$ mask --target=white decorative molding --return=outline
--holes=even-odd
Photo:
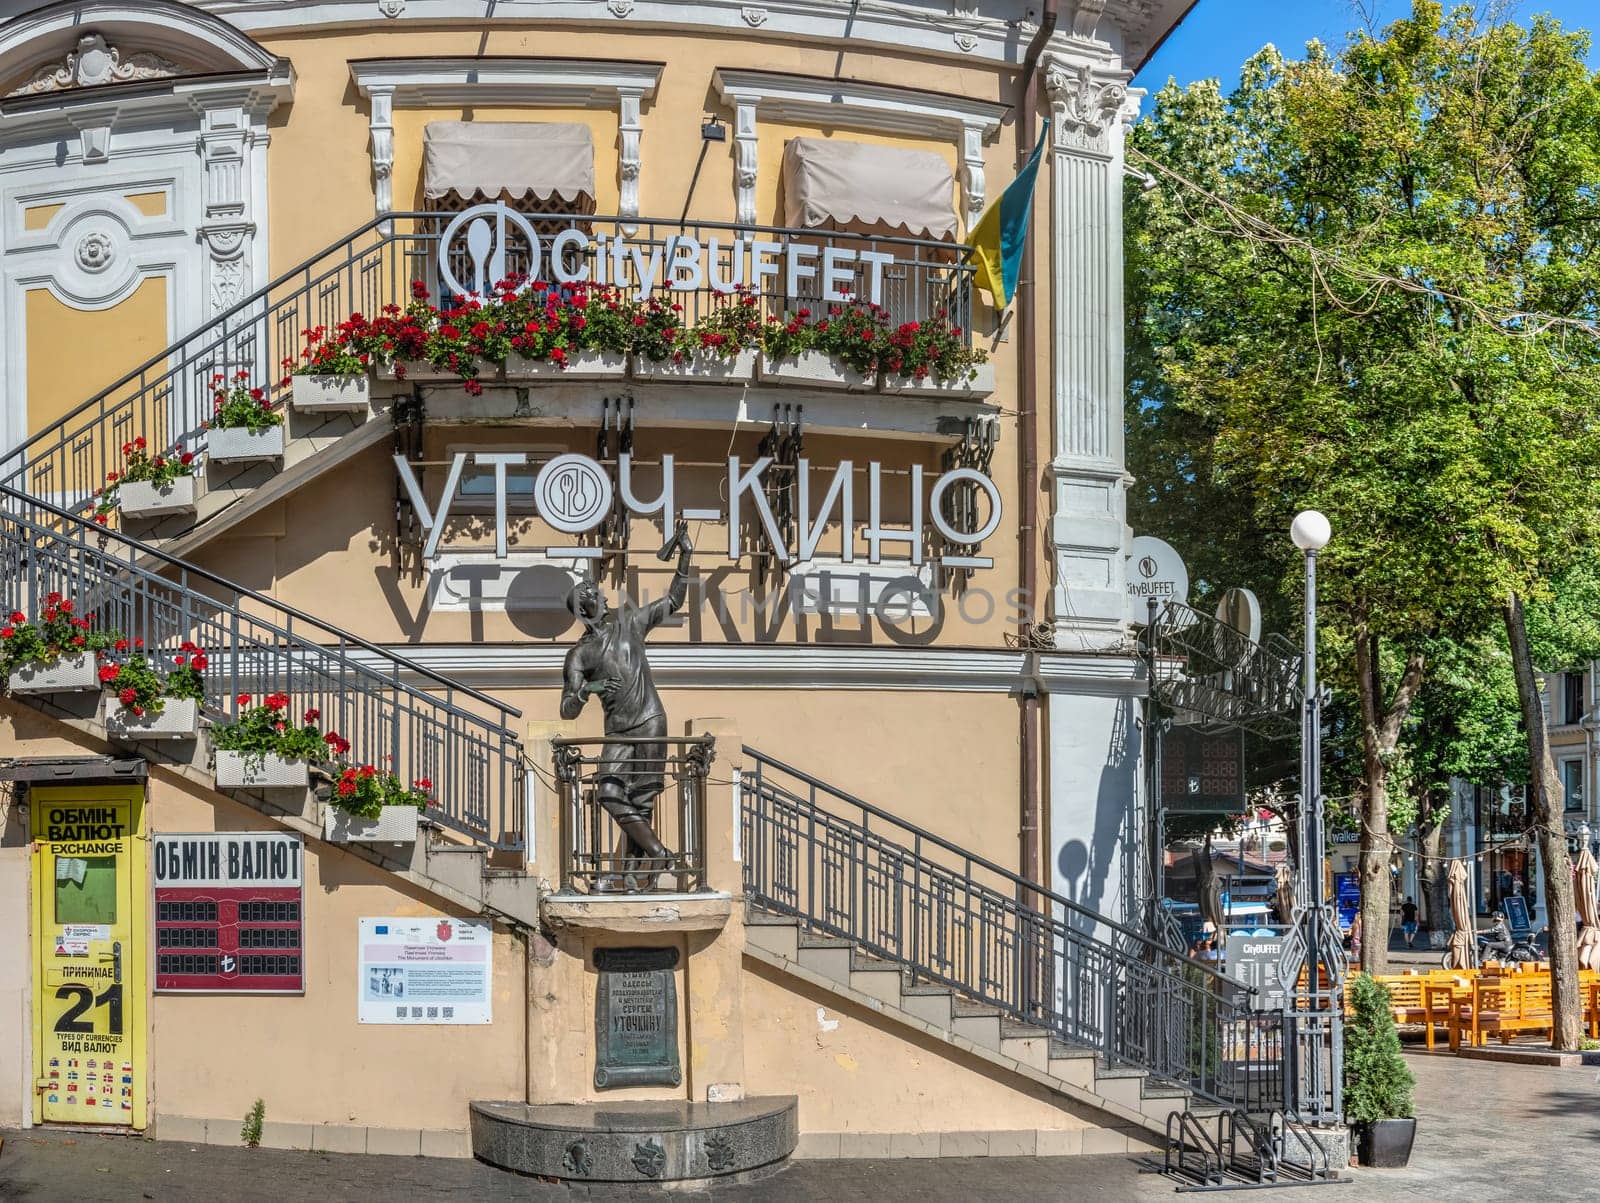
[[[393,210],[392,173],[394,157],[393,124],[393,87],[373,85],[367,93],[370,106],[369,125],[370,147],[373,169],[376,212],[383,213]]]
[[[124,53],[120,48],[110,45],[100,33],[87,33],[79,39],[75,49],[68,52],[61,62],[40,69],[30,81],[8,93],[8,97],[57,92],[71,89],[177,76],[181,71],[179,65],[157,54],[146,52]]]
[[[1109,157],[1112,152],[1110,141],[1112,132],[1121,122],[1121,115],[1129,98],[1127,73],[1104,70],[1085,60],[1076,60],[1050,55],[1045,58],[1044,85],[1051,108],[1055,146],[1059,149]]]
[[[1012,0],[996,5],[975,6],[974,0],[955,0],[942,12],[930,3],[911,4],[898,0],[791,0],[780,6],[764,0],[770,16],[762,31],[778,39],[833,45],[844,39],[868,54],[877,47],[956,60],[963,57],[950,40],[956,28],[951,13],[961,7],[976,9],[971,15],[960,15],[960,25],[979,41],[972,55],[994,64],[1020,64],[1029,41],[1028,10],[1040,8],[1036,0]],[[291,30],[300,33],[327,25],[348,29],[372,18],[372,0],[196,0],[197,4],[246,30],[262,33]],[[594,0],[506,0],[489,7],[481,0],[407,0],[405,18],[437,24],[537,20],[541,28],[590,28],[598,15]],[[628,20],[664,30],[683,30],[707,37],[722,33],[746,33],[750,27],[741,14],[752,0],[634,0]],[[1123,55],[1130,67],[1139,65],[1144,48],[1156,44],[1177,22],[1193,0],[1108,0],[1106,29],[1113,20],[1127,48]],[[1092,40],[1071,35],[1065,11],[1052,44],[1103,58],[1108,65],[1116,65],[1115,45],[1104,33],[1096,31]]]
[[[657,685],[668,688],[777,689],[860,689],[923,692],[1011,693],[1031,668],[1049,693],[1136,697],[1147,692],[1140,662],[1133,656],[1076,656],[1061,652],[1042,652],[1031,665],[1027,653],[1007,650],[790,644],[660,644],[651,645],[651,670]],[[395,653],[420,666],[475,688],[559,689],[563,662],[570,643],[538,644],[409,644],[394,647]]]
[[[205,111],[199,142],[203,164],[205,196],[203,218],[197,231],[207,251],[205,291],[210,315],[216,316],[238,302],[247,293],[246,283],[252,278],[250,262],[255,223],[252,219],[248,176],[251,148],[256,135],[250,117],[242,108],[231,106]]]
[[[351,60],[349,71],[360,95],[368,98],[376,212],[382,214],[392,209],[393,110],[397,108],[439,108],[465,106],[596,108],[617,111],[619,122],[619,217],[637,217],[641,165],[641,104],[655,95],[662,69],[661,63],[554,58],[428,58]]]
[[[973,34],[966,32],[958,32],[953,35],[953,40],[958,49],[969,54],[975,50],[978,44],[978,38]]]
[[[399,17],[406,9],[406,0],[378,0],[378,9],[381,15],[391,19]]]
[[[757,175],[757,123],[762,120],[794,125],[843,126],[875,132],[890,132],[951,141],[961,150],[963,196],[969,227],[984,205],[983,145],[994,137],[1010,106],[957,96],[828,77],[807,77],[741,69],[717,68],[713,82],[723,102],[735,111],[734,136],[736,204],[739,225],[754,224]]]
[[[74,254],[79,266],[89,273],[98,273],[104,271],[111,263],[115,255],[115,245],[110,235],[105,230],[95,229],[86,233],[78,239],[74,249]]]
[[[84,164],[102,163],[109,160],[111,149],[111,124],[89,124],[79,130],[80,159]]]
[[[770,14],[766,8],[754,6],[746,6],[740,9],[740,17],[745,23],[753,28],[759,28],[767,22]]]
[[[607,9],[615,18],[625,18],[631,14],[634,8],[634,0],[607,0]]]
[[[637,223],[628,220],[639,216],[639,180],[641,165],[641,106],[644,93],[641,89],[623,88],[618,91],[619,109],[619,192],[618,215],[624,219],[623,232],[631,237],[638,233]]]

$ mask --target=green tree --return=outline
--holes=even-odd
[[[1239,89],[1225,99],[1213,82],[1161,90],[1129,153],[1166,185],[1128,208],[1129,317],[1150,347],[1135,406],[1179,410],[1208,440],[1194,460],[1229,498],[1246,498],[1258,531],[1284,531],[1294,510],[1311,505],[1329,514],[1336,536],[1322,558],[1325,664],[1358,701],[1362,749],[1361,796],[1364,969],[1384,968],[1389,917],[1390,777],[1406,756],[1403,739],[1437,640],[1467,643],[1503,626],[1528,745],[1533,806],[1554,936],[1558,1044],[1578,1038],[1570,879],[1525,617],[1596,536],[1597,303],[1600,291],[1600,89],[1583,64],[1588,40],[1540,17],[1528,29],[1417,0],[1410,16],[1376,35],[1357,34],[1337,57],[1312,43],[1303,61],[1288,62],[1269,47],[1246,64]],[[1260,546],[1265,562],[1282,565],[1284,592],[1297,590],[1298,567],[1272,539]]]

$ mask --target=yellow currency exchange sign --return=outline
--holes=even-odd
[[[34,1033],[35,1096],[33,1113],[35,1121],[146,1127],[146,870],[142,787],[36,788],[29,793],[33,843],[33,894],[35,946]]]

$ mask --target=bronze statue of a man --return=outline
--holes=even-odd
[[[657,868],[665,870],[670,855],[651,826],[656,800],[665,787],[666,744],[667,724],[663,706],[653,682],[645,650],[645,635],[682,607],[687,595],[692,546],[682,521],[660,554],[664,560],[676,546],[679,560],[667,595],[644,606],[612,610],[592,578],[580,581],[569,595],[568,606],[587,629],[565,658],[560,713],[563,719],[576,719],[590,695],[599,695],[604,713],[604,733],[618,740],[604,744],[595,778],[598,799],[627,837],[625,855],[631,862],[643,857],[659,861]]]

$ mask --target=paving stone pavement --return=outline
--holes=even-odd
[[[1121,1156],[1048,1159],[958,1159],[797,1163],[761,1181],[690,1193],[624,1186],[572,1188],[520,1178],[471,1161],[243,1149],[38,1130],[0,1132],[0,1199],[94,1203],[146,1199],[175,1203],[326,1201],[484,1200],[562,1203],[703,1198],[718,1203],[965,1203],[980,1200],[1081,1200],[1085,1203],[1151,1203],[1174,1198],[1172,1184],[1139,1172],[1137,1159]],[[1419,1138],[1411,1165],[1404,1171],[1353,1171],[1354,1184],[1324,1188],[1329,1203],[1395,1200],[1476,1203],[1514,1199],[1600,1200],[1600,1077],[1593,1068],[1557,1069],[1465,1061],[1415,1053],[1407,1058],[1418,1078]]]

